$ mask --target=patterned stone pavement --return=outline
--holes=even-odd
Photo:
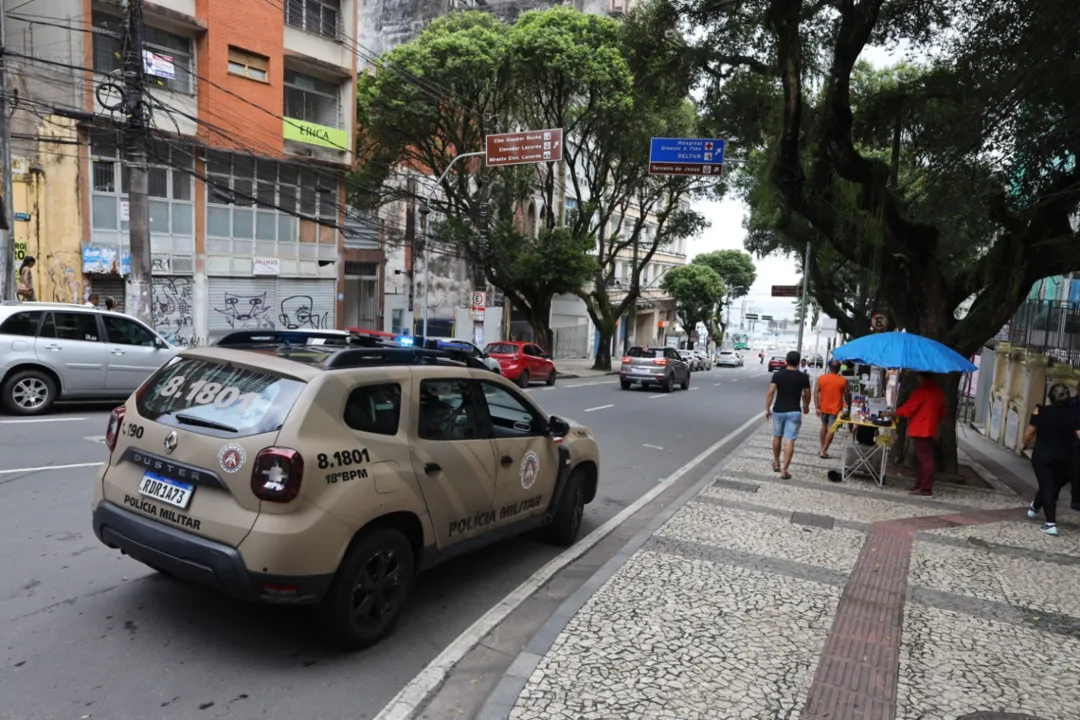
[[[907,496],[905,486],[887,482],[884,488],[856,479],[833,485],[824,474],[838,462],[821,460],[803,446],[788,482],[772,472],[767,433],[763,427],[710,483],[659,527],[569,619],[550,645],[515,662],[524,685],[513,704],[496,711],[490,700],[482,716],[520,720],[792,720],[893,720],[955,720],[979,713],[1008,713],[1046,720],[1080,717],[1080,688],[1075,665],[1080,654],[1080,528],[1066,515],[1058,538],[1046,537],[1023,513],[1024,503],[1011,494],[942,485],[932,499]]]

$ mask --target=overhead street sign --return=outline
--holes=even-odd
[[[755,313],[747,313],[744,315],[745,319],[754,320],[755,320],[759,319],[759,315]]]
[[[773,285],[771,291],[771,297],[801,297],[801,285]]]
[[[649,174],[656,175],[701,176],[718,176],[722,174],[722,165],[718,164],[698,164],[676,163],[660,163],[650,162],[649,167]]]
[[[649,168],[650,174],[680,175],[719,175],[724,161],[725,145],[724,139],[694,138],[651,138]]]
[[[487,167],[498,167],[511,165],[561,161],[562,157],[562,145],[563,133],[562,129],[548,129],[513,133],[486,135],[485,140],[485,159]]]

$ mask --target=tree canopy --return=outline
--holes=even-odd
[[[690,336],[694,334],[699,323],[710,325],[715,317],[717,308],[727,292],[724,282],[719,274],[706,264],[690,264],[674,268],[664,275],[661,282],[661,288],[674,299],[677,315],[684,331]]]

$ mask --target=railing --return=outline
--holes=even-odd
[[[1080,303],[1064,301],[1027,301],[1018,308],[1013,318],[996,336],[996,340],[1052,357],[1057,362],[1080,365]]]

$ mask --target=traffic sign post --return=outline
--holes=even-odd
[[[726,143],[723,139],[693,138],[651,138],[649,168],[649,174],[688,176],[705,176],[720,175],[722,171]]]
[[[541,130],[489,135],[485,136],[485,159],[487,167],[499,167],[511,165],[550,162],[559,162],[562,158],[563,129],[546,129]]]
[[[871,330],[874,332],[883,332],[888,330],[888,317],[886,313],[882,311],[875,311],[870,318]]]
[[[486,291],[472,291],[470,301],[469,314],[471,319],[475,321],[482,321],[485,319],[486,305]]]

